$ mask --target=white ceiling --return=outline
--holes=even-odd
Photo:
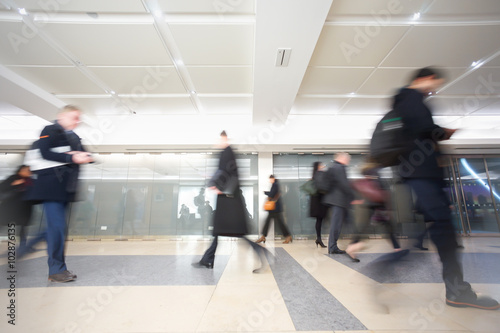
[[[79,133],[94,150],[165,149],[210,146],[221,129],[226,129],[237,145],[251,151],[278,150],[312,150],[365,147],[377,121],[390,108],[391,96],[407,82],[409,74],[420,67],[434,65],[445,69],[449,83],[429,101],[433,105],[437,124],[461,129],[448,147],[500,147],[500,1],[496,0],[186,0],[78,0],[70,1],[0,0],[0,148],[24,146],[36,137],[41,128],[53,119],[58,108],[66,104],[76,104],[84,109],[86,116]],[[291,48],[291,55],[288,67],[275,67],[277,48]],[[25,8],[27,15],[20,15],[19,8]]]

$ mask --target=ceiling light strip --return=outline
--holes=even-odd
[[[143,4],[146,9],[154,19],[154,26],[157,31],[166,51],[172,62],[182,84],[185,90],[189,93],[192,104],[199,114],[205,114],[202,104],[197,95],[196,90],[189,73],[182,59],[180,50],[179,50],[172,33],[162,13],[161,8],[156,0],[142,0]]]

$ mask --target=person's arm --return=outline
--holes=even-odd
[[[279,192],[279,185],[277,183],[273,183],[273,184],[270,191],[267,194],[269,198],[275,200],[275,199]]]
[[[339,165],[337,171],[336,180],[337,180],[335,185],[338,189],[339,187],[344,194],[344,195],[348,196],[350,202],[354,199],[355,195],[350,183],[347,178],[347,175],[345,171],[345,167],[343,167]]]
[[[16,179],[17,178],[16,175],[11,175],[0,183],[0,192],[8,192],[11,188],[12,184]]]
[[[43,158],[47,160],[54,161],[62,163],[72,163],[72,157],[73,155],[65,153],[60,153],[52,151],[51,148],[55,148],[57,137],[59,134],[53,128],[45,127],[42,131],[40,138],[38,142],[38,147]]]

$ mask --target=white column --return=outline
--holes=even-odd
[[[272,152],[261,152],[258,156],[258,174],[259,182],[258,180],[259,193],[258,197],[259,209],[259,221],[258,225],[259,229],[259,237],[261,234],[261,232],[268,214],[263,208],[264,203],[267,199],[267,197],[264,193],[264,191],[269,191],[271,186],[269,181],[269,177],[273,172],[273,156]],[[268,236],[270,240],[274,240],[274,228],[270,228]]]

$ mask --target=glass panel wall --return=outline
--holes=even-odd
[[[69,237],[93,239],[110,238],[119,239],[142,238],[188,235],[207,236],[211,235],[211,217],[216,208],[216,195],[211,191],[206,189],[206,183],[218,166],[218,154],[204,153],[176,154],[96,154],[96,163],[81,167],[79,201],[71,204],[69,211]],[[256,235],[259,209],[255,204],[258,200],[257,164],[258,154],[236,154],[243,194],[248,211],[250,232]],[[22,154],[0,154],[0,180],[10,176],[24,159]],[[43,211],[37,204],[29,232],[30,236],[42,229]]]

